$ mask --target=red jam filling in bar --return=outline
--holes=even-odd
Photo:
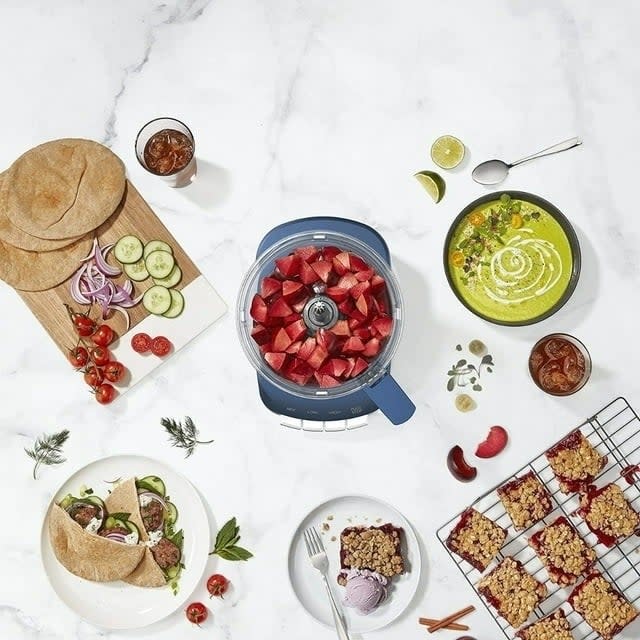
[[[607,456],[601,456],[580,431],[574,431],[545,453],[547,459],[559,483],[563,493],[582,492],[597,476],[607,463]]]
[[[569,603],[604,640],[610,640],[632,622],[638,615],[638,611],[608,582],[598,572],[594,572],[575,588],[569,597]]]
[[[536,553],[545,567],[551,581],[562,586],[575,584],[580,576],[588,572],[595,562],[597,558],[593,549],[587,545],[565,516],[561,516],[552,523],[533,535],[528,542]]]
[[[522,564],[511,557],[506,557],[498,566],[478,582],[477,588],[480,593],[512,627],[516,628],[525,623],[533,611],[547,595],[547,590],[545,586],[527,573]]]
[[[507,531],[485,516],[474,509],[469,508],[462,515],[459,521],[446,540],[447,547],[470,564],[479,571],[484,571],[499,552],[506,538]]]
[[[510,481],[498,489],[497,493],[516,530],[524,530],[539,521],[551,512],[553,508],[549,493],[532,472],[529,472],[523,476]]]

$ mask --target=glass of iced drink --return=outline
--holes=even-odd
[[[142,166],[151,173],[161,177],[170,187],[182,187],[191,183],[196,173],[195,144],[193,134],[185,124],[174,118],[163,117],[152,120],[143,126],[136,137],[135,146],[136,157]]]

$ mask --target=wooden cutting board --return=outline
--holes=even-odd
[[[116,311],[111,312],[106,322],[121,338],[111,351],[130,369],[132,385],[161,362],[159,358],[136,367],[136,359],[141,357],[130,350],[129,337],[139,330],[149,333],[152,337],[161,333],[172,340],[176,351],[218,318],[226,311],[226,307],[213,288],[204,278],[196,266],[131,183],[127,180],[123,201],[111,217],[95,231],[101,247],[115,242],[124,235],[135,235],[144,243],[153,240],[162,240],[172,247],[175,259],[183,274],[182,280],[175,288],[182,291],[185,299],[185,310],[178,318],[172,319],[153,316],[140,304],[128,310],[130,318],[130,327],[127,332],[126,321],[123,315]],[[59,348],[67,355],[69,349],[75,345],[77,339],[64,305],[68,304],[73,309],[85,312],[89,307],[75,302],[70,293],[70,279],[49,290],[40,292],[18,292]],[[145,282],[133,282],[135,298],[155,284],[149,277]],[[101,316],[98,307],[94,304],[91,315],[99,321]],[[114,266],[119,265],[110,253],[107,261]],[[127,278],[124,274],[113,281],[122,282]]]

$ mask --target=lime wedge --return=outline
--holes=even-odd
[[[459,165],[463,159],[465,154],[465,145],[458,139],[449,135],[445,135],[438,138],[433,144],[431,148],[431,157],[435,164],[444,169],[452,169]]]
[[[432,171],[421,171],[413,175],[414,176],[436,203],[440,202],[444,196],[446,187],[445,182],[440,175]]]

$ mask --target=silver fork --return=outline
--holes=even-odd
[[[304,538],[306,546],[311,562],[312,566],[320,572],[330,603],[337,633],[340,640],[349,640],[349,636],[341,613],[335,600],[326,576],[329,570],[329,562],[321,538],[314,527],[311,527],[304,532]]]

